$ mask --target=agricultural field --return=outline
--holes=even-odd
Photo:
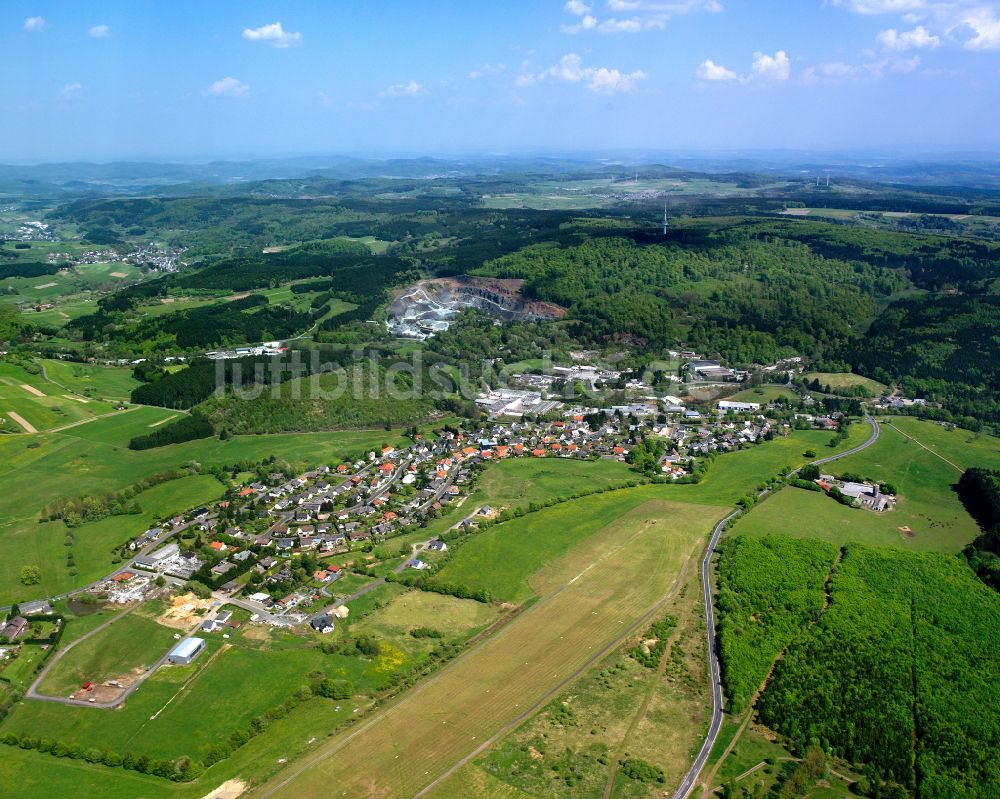
[[[44,368],[44,373],[50,382],[58,384],[71,392],[89,397],[118,400],[128,400],[133,389],[141,383],[132,376],[132,367],[106,367],[97,365],[50,359],[44,359],[39,362]]]
[[[1000,439],[959,430],[949,431],[934,423],[901,417],[883,425],[879,440],[868,449],[832,464],[828,468],[836,473],[851,472],[893,483],[899,492],[896,510],[878,513],[846,507],[820,493],[787,487],[768,499],[736,522],[733,533],[760,536],[778,532],[788,535],[819,538],[839,544],[854,541],[913,550],[958,552],[978,535],[979,527],[965,509],[953,488],[961,475],[961,466],[981,465],[994,468],[1000,465]],[[900,430],[913,437],[908,440]]]
[[[643,481],[642,477],[631,471],[627,465],[616,461],[584,461],[556,458],[529,459],[520,458],[515,460],[503,460],[488,464],[476,480],[476,487],[466,500],[459,505],[443,509],[442,514],[428,523],[427,527],[402,539],[424,540],[430,536],[442,533],[486,505],[496,510],[521,508],[527,510],[532,503],[541,503],[568,498],[580,491],[594,491]]]
[[[33,373],[19,364],[0,362],[0,431],[11,433],[36,432],[91,420],[98,416],[115,412],[114,405],[71,394],[68,390],[46,380],[43,375]]]
[[[149,274],[133,264],[118,262],[106,263],[78,264],[58,273],[27,278],[23,277],[8,277],[0,280],[1,301],[32,305],[43,303],[54,303],[56,307],[45,312],[28,314],[30,319],[52,318],[68,322],[68,315],[60,313],[62,303],[93,303],[100,295],[144,279]]]
[[[580,179],[571,181],[554,179],[537,181],[522,191],[493,195],[484,195],[482,199],[484,207],[497,209],[526,208],[540,210],[573,210],[605,207],[614,204],[621,195],[648,192],[662,192],[669,196],[701,195],[728,196],[754,193],[740,188],[733,182],[704,178],[655,178],[645,177],[640,174],[637,179],[627,175],[617,178]]]
[[[473,755],[499,733],[551,699],[557,689],[601,659],[670,593],[686,563],[696,561],[698,549],[712,521],[724,512],[723,508],[679,504],[664,500],[650,500],[641,493],[635,495],[631,508],[600,528],[581,530],[577,545],[536,573],[531,581],[543,597],[493,635],[348,736],[336,737],[263,788],[261,796],[298,796],[315,794],[321,785],[335,784],[349,796],[361,796],[378,789],[409,796],[448,774],[465,757]],[[565,504],[586,503],[586,498]]]

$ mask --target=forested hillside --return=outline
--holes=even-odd
[[[963,473],[958,486],[959,494],[969,511],[981,525],[983,532],[965,549],[965,555],[982,580],[1000,592],[1000,471],[980,468],[970,468]]]
[[[996,343],[1000,340],[1000,294],[975,295],[962,293],[924,296],[904,299],[891,305],[876,319],[865,337],[850,347],[848,357],[858,372],[885,383],[900,383],[906,393],[944,401],[954,414],[1000,423],[1000,359]]]
[[[995,797],[1000,786],[1000,765],[994,756],[1000,745],[1000,709],[995,701],[995,688],[1000,680],[1000,596],[980,582],[962,561],[946,555],[870,549],[859,545],[846,546],[839,564],[828,544],[795,542],[807,555],[826,556],[833,573],[828,587],[829,605],[814,624],[802,624],[790,639],[769,641],[770,658],[776,658],[782,645],[789,643],[756,707],[761,721],[782,735],[797,753],[814,741],[853,763],[868,763],[867,782],[895,784],[917,799]],[[790,605],[781,595],[784,570],[773,583],[778,598],[761,587],[774,563],[775,541],[766,539],[750,549],[738,539],[726,546],[721,569],[726,575],[726,589],[736,595],[723,610],[723,624],[753,626],[775,615],[793,618],[803,604],[795,599]],[[730,674],[747,672],[747,650],[723,647],[728,691]]]
[[[722,229],[697,245],[673,242],[642,245],[625,238],[595,239],[573,247],[536,246],[487,263],[478,273],[526,280],[526,291],[532,296],[569,307],[579,337],[598,342],[621,335],[631,336],[657,347],[683,342],[737,363],[768,362],[797,352],[817,356],[843,346],[875,317],[878,299],[905,288],[905,278],[885,267],[818,256],[806,245],[781,239],[756,237],[740,227],[733,231]]]

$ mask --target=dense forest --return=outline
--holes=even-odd
[[[625,335],[659,348],[683,342],[736,363],[766,363],[798,352],[816,356],[843,346],[876,316],[876,301],[906,287],[904,278],[888,268],[818,256],[807,245],[776,238],[761,239],[740,228],[733,231],[720,230],[698,246],[673,242],[641,245],[624,238],[598,239],[567,248],[537,246],[487,263],[479,273],[526,280],[525,289],[531,296],[569,307],[576,334],[582,339],[599,342]]]
[[[289,432],[400,425],[425,419],[434,411],[435,403],[425,394],[416,395],[406,384],[395,384],[383,369],[366,368],[358,371],[365,379],[358,379],[351,373],[323,373],[289,381],[241,396],[241,392],[210,400],[198,407],[216,426],[233,434]]]
[[[31,334],[33,327],[14,306],[0,302],[0,343],[14,342]]]
[[[963,473],[958,485],[959,494],[969,512],[977,519],[983,531],[966,549],[964,554],[981,579],[996,590],[1000,592],[1000,471],[980,468],[970,468]]]
[[[771,640],[770,658],[777,657],[783,643],[788,644],[756,706],[761,721],[782,735],[795,752],[801,753],[814,742],[855,764],[866,764],[867,781],[895,785],[917,799],[995,797],[1000,783],[1000,765],[994,756],[1000,745],[1000,712],[995,701],[995,688],[1000,680],[1000,596],[981,583],[962,561],[947,555],[847,546],[839,563],[828,544],[796,541],[795,545],[819,561],[825,554],[833,571],[829,584],[829,605],[812,624],[802,625],[789,641]],[[746,624],[775,614],[775,607],[787,605],[779,588],[778,601],[762,587],[775,563],[772,539],[753,546],[731,542],[725,551],[726,590],[735,593],[733,620],[724,609],[723,624]],[[746,649],[721,649],[730,662],[723,676],[745,672]],[[776,585],[780,586],[787,573],[781,570]]]
[[[723,541],[720,550],[716,603],[720,616],[718,631],[721,671],[731,710],[736,713],[742,712],[752,700],[767,676],[777,654],[790,643],[803,628],[818,618],[824,606],[824,584],[832,565],[837,559],[838,549],[829,543],[778,537],[764,538],[737,537]]]
[[[1000,339],[1000,295],[943,294],[907,298],[891,304],[875,321],[865,337],[849,347],[847,356],[856,371],[882,382],[900,384],[908,394],[944,402],[953,413],[996,423],[1000,422],[1000,359],[997,352],[997,343]]]

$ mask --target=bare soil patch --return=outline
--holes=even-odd
[[[199,599],[192,593],[187,594],[181,595],[172,598],[172,605],[163,612],[157,619],[158,623],[176,629],[187,629],[200,619],[197,610],[207,611],[212,605],[212,599]]]
[[[46,395],[44,393],[35,387],[27,384],[20,384],[23,389],[36,396],[40,397],[44,397]]]
[[[234,778],[226,781],[209,793],[204,796],[203,799],[235,799],[245,792],[248,786],[247,783],[242,780]]]
[[[24,429],[27,433],[36,433],[37,429],[18,414],[12,411],[6,411],[7,415]]]

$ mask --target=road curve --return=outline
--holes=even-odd
[[[723,720],[723,696],[718,658],[714,613],[710,575],[711,563],[719,539],[727,524],[742,514],[742,510],[737,509],[717,524],[708,543],[701,567],[709,656],[709,673],[712,685],[712,716],[705,739],[694,762],[674,794],[672,799],[686,799],[693,789],[715,745]],[[858,453],[874,444],[880,433],[880,427],[872,416],[866,415],[865,422],[871,426],[872,432],[868,440],[861,444],[843,452],[810,462],[817,466]],[[760,496],[770,493],[765,490]]]

